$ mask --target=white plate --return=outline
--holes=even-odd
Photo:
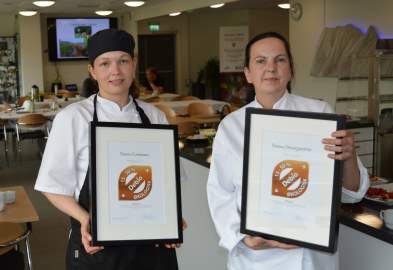
[[[384,184],[389,182],[389,180],[381,177],[378,177],[378,179],[374,181],[371,181],[370,179],[370,185],[374,187],[376,185]]]
[[[365,199],[376,202],[391,206],[393,205],[393,199],[384,200],[377,198],[368,197],[366,193],[365,198]],[[389,183],[387,184],[381,184],[373,185],[372,188],[382,188],[389,192],[392,192],[393,190],[393,183]]]

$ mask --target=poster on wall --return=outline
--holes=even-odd
[[[244,62],[244,53],[245,47],[248,41],[249,33],[248,26],[233,26],[229,27],[220,27],[219,33],[220,37],[219,41],[220,51],[220,73],[237,72],[243,72]]]

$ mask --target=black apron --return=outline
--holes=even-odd
[[[87,254],[81,241],[80,225],[79,221],[71,218],[71,232],[68,244],[66,256],[66,270],[73,270],[142,270],[178,270],[176,255],[175,249],[170,249],[163,247],[156,247],[152,245],[124,246],[106,247],[102,250],[92,255]],[[80,192],[78,202],[80,206],[89,212],[89,171],[88,171],[82,188]],[[143,125],[150,125],[151,123],[149,119],[142,109],[137,103],[135,99],[133,99]],[[98,122],[96,110],[97,94],[94,98],[94,105],[93,122]]]

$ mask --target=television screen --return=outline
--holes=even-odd
[[[89,37],[98,31],[110,28],[117,28],[117,23],[116,18],[47,18],[48,32],[48,43],[49,57],[50,61],[69,60],[80,60],[87,59],[87,41]]]

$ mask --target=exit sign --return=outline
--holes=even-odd
[[[149,31],[154,32],[158,32],[160,29],[160,24],[158,23],[149,23],[148,25]]]

